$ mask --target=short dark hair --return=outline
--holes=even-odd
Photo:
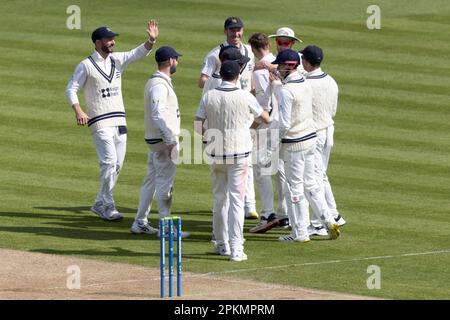
[[[169,60],[164,60],[166,61],[157,61],[157,66],[159,67],[168,65],[170,63]]]
[[[239,73],[238,75],[233,75],[221,74],[221,77],[223,81],[232,81],[239,77]]]
[[[220,75],[223,81],[231,81],[237,79],[239,75],[240,71],[240,67],[237,61],[232,60],[228,60],[221,65],[220,71]]]
[[[319,67],[321,64],[321,62],[312,62],[306,58],[302,58],[304,57],[301,58],[305,60],[309,63],[310,63],[312,67]]]
[[[263,49],[269,46],[269,39],[267,35],[259,32],[260,33],[253,33],[250,37],[248,41],[252,48],[257,49],[255,50]]]

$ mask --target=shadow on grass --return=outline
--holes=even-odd
[[[44,248],[32,249],[28,251],[47,254],[62,255],[85,257],[147,257],[160,258],[159,248],[154,252],[138,252],[125,249],[117,247],[111,247],[109,248],[105,248],[101,250],[94,250],[90,249],[84,250],[61,250]],[[182,254],[183,260],[187,259],[204,260],[219,260],[217,261],[225,260],[229,260],[229,256],[221,256],[216,254],[212,252],[204,252],[206,253],[190,254]],[[121,260],[119,263],[123,263]]]
[[[67,239],[84,240],[94,240],[98,241],[113,240],[121,240],[148,241],[149,238],[138,237],[132,234],[127,230],[128,232],[112,231],[106,230],[90,229],[86,225],[79,228],[59,227],[55,226],[53,227],[33,226],[0,226],[0,232],[8,232],[20,234],[24,233],[37,235],[38,236],[45,236],[58,237]]]
[[[121,220],[112,222],[103,220],[90,211],[90,207],[40,207],[37,209],[55,210],[59,213],[11,212],[0,212],[0,217],[17,218],[17,224],[10,226],[0,225],[0,232],[24,233],[73,239],[96,240],[136,240],[140,241],[159,240],[157,236],[144,234],[137,235],[130,233],[130,229],[135,217],[125,217]],[[192,242],[208,242],[211,238],[211,221],[192,220],[187,217],[183,216],[182,224],[183,230],[191,233],[191,236],[183,241]],[[154,226],[158,226],[159,220],[154,213],[149,218],[149,223]]]
[[[86,256],[97,256],[112,257],[116,256],[123,257],[121,256],[134,257],[159,257],[159,251],[155,252],[138,252],[125,249],[118,247],[111,247],[109,248],[105,248],[101,250],[85,249],[87,250],[61,250],[44,248],[32,249],[28,251],[32,252],[36,252],[48,254],[63,255]]]
[[[63,212],[82,213],[91,212],[90,210],[91,206],[87,206],[69,207],[49,207],[43,206],[41,207],[34,207],[35,209],[44,210],[54,211]],[[122,213],[136,213],[136,209],[134,208],[120,207],[118,205],[117,210],[118,210]]]
[[[79,213],[90,212],[90,206],[68,207],[48,207],[42,206],[44,207],[34,207],[35,209],[44,210],[58,211],[63,212],[68,212]],[[211,211],[174,211],[173,210],[172,215],[182,215],[182,216],[186,214],[201,215],[205,215],[210,214],[212,219],[212,215]],[[125,207],[117,206],[117,210],[122,213],[130,213],[135,214],[137,209],[135,208],[129,208]],[[153,214],[157,214],[157,210],[151,210],[150,213]]]

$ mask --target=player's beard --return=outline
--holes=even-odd
[[[230,37],[228,41],[229,44],[237,47],[240,47],[241,43],[241,37],[239,36],[235,36],[237,37]]]
[[[109,54],[113,52],[113,45],[108,46],[106,45],[102,45],[101,50],[104,52]]]
[[[278,72],[278,76],[283,80],[289,75],[291,70],[286,69],[284,70],[279,70]]]
[[[239,48],[241,45],[241,39],[240,37],[236,37],[236,38],[230,40],[229,43],[231,45]]]
[[[177,66],[176,65],[172,65],[170,68],[170,74],[174,74],[176,72],[177,68]]]
[[[290,72],[291,74],[293,70],[295,70],[294,66],[292,69],[289,68],[278,70],[278,73],[281,79],[283,80],[288,76],[289,76]]]

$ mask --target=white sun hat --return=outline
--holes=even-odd
[[[267,36],[270,38],[279,37],[285,37],[290,38],[296,40],[300,42],[304,42],[295,36],[295,32],[290,28],[286,27],[283,27],[278,29],[275,35],[271,35]]]

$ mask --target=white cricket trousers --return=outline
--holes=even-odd
[[[272,182],[272,175],[261,174],[262,169],[259,164],[255,164],[254,168],[255,180],[257,184],[261,200],[262,205],[261,216],[268,218],[269,215],[274,212],[274,194]],[[276,214],[277,218],[282,219],[287,217],[287,208],[285,194],[285,180],[284,164],[283,160],[279,159],[277,171],[275,175],[275,179],[277,196],[277,212]]]
[[[325,194],[325,198],[330,212],[334,218],[337,218],[339,214],[334,196],[327,174],[327,169],[331,152],[333,145],[334,141],[333,137],[334,133],[334,126],[332,125],[325,130],[321,130],[317,132],[317,139],[315,159],[316,165],[315,170],[318,184],[323,188]],[[313,215],[311,220],[311,224],[316,227],[322,226],[319,218]]]
[[[307,234],[307,227],[309,223],[309,213],[306,206],[306,199],[311,206],[314,213],[325,225],[330,226],[334,221],[327,206],[323,190],[317,183],[315,173],[315,144],[308,149],[300,151],[283,151],[283,157],[285,166],[286,182],[286,194],[288,213],[292,230],[293,237],[305,237]]]
[[[249,164],[248,173],[246,192],[245,199],[244,198],[245,213],[252,212],[257,212],[256,207],[255,187],[254,186],[254,169],[252,164],[250,160]]]
[[[277,218],[286,218],[287,216],[286,200],[284,196],[285,180],[284,165],[283,161],[279,158],[279,149],[274,147],[278,143],[274,140],[279,138],[278,130],[263,129],[259,129],[256,131],[257,135],[257,146],[254,145],[254,155],[258,158],[253,168],[255,181],[258,187],[260,197],[262,205],[260,213],[262,217],[268,218],[269,215],[274,212],[274,194],[272,182],[272,175],[275,175],[276,189],[278,201],[277,212]],[[263,167],[263,165],[267,165],[269,157],[276,167]]]
[[[176,164],[170,159],[168,150],[157,151],[157,152],[149,150],[148,154],[147,169],[147,174],[145,177],[141,188],[140,197],[137,214],[135,220],[139,223],[148,223],[148,215],[150,212],[152,202],[154,197],[156,197],[159,216],[164,217],[169,216],[172,199],[172,193],[173,185],[176,173]]]
[[[279,158],[278,169],[278,170],[275,177],[276,181],[277,197],[278,197],[277,201],[277,213],[276,215],[278,219],[288,218],[287,208],[286,191],[286,182],[285,165],[283,160]]]
[[[97,196],[96,201],[101,201],[105,204],[114,203],[113,194],[113,190],[116,183],[125,158],[127,137],[127,133],[119,134],[119,127],[105,127],[107,128],[102,128],[96,131],[92,134],[95,145],[100,167],[100,189]]]
[[[261,166],[255,163],[254,168],[254,176],[256,183],[258,187],[260,197],[262,205],[262,208],[259,214],[267,218],[270,214],[274,212],[274,195],[272,183],[272,175],[261,174]]]
[[[244,158],[235,159],[233,164],[213,162],[210,166],[213,196],[214,200],[213,213],[213,232],[215,239],[218,244],[229,243],[232,250],[238,250],[242,248],[243,240],[243,229],[245,216],[244,205],[244,200],[246,192],[249,166],[250,160],[248,156]]]

